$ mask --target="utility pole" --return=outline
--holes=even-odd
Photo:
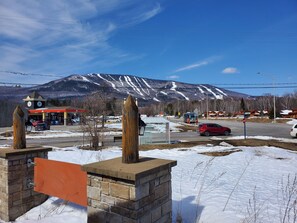
[[[208,92],[206,95],[206,105],[207,111],[206,116],[208,121],[209,110],[208,105]]]
[[[272,82],[273,88],[273,123],[276,123],[276,98],[275,83],[275,76],[273,75],[261,74],[263,73],[259,72],[256,74],[260,74],[264,75],[269,76],[272,78],[273,84]]]

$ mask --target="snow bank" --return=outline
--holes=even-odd
[[[276,194],[280,194],[280,182],[290,174],[293,176],[297,171],[297,154],[289,151],[273,147],[236,147],[226,144],[222,144],[219,146],[197,146],[190,148],[182,148],[167,150],[161,150],[157,148],[150,151],[141,151],[140,156],[177,160],[177,166],[172,169],[173,222],[175,221],[177,215],[181,214],[184,222],[195,222],[195,219],[200,219],[200,222],[215,223],[213,222],[228,223],[236,223],[241,222],[250,215],[247,210],[249,202],[254,197],[259,208],[258,213],[258,218],[265,222],[279,222],[279,215],[281,202]],[[50,198],[47,202],[35,208],[18,218],[16,222],[33,223],[37,222],[46,223],[62,223],[66,222],[77,223],[85,223],[87,218],[86,209],[73,204],[69,204],[65,205],[60,199],[54,198]],[[74,146],[69,148],[57,149],[49,153],[49,159],[64,161],[81,164],[89,163],[121,156],[121,149],[118,147],[114,147],[101,151],[90,151],[80,150]],[[227,156],[212,157],[200,154],[204,152],[212,152],[233,151],[241,150],[241,152],[235,152]]]

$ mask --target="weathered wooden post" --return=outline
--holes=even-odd
[[[24,113],[20,106],[17,106],[13,114],[13,149],[25,149],[26,147],[26,138],[25,133],[26,135],[25,128],[25,124]]]
[[[139,122],[138,108],[133,98],[129,95],[125,103],[123,108],[122,121],[122,162],[125,163],[135,163],[139,161],[139,147],[138,149],[139,144],[138,140]]]

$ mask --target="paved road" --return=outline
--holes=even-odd
[[[290,133],[291,125],[280,123],[262,123],[246,122],[247,136],[269,136],[279,138],[291,138]],[[232,134],[232,136],[243,136],[244,134],[244,124],[240,121],[217,120],[216,120],[202,120],[198,123],[216,123],[231,128]],[[193,136],[195,136],[194,132],[193,134],[189,133]]]
[[[291,126],[287,124],[273,123],[258,123],[246,122],[247,130],[247,136],[269,136],[279,138],[292,138],[289,134]],[[59,147],[61,148],[71,146],[87,144],[88,142],[82,137],[64,137],[60,138],[56,138],[34,139],[27,139],[27,145],[33,145]],[[204,141],[210,140],[210,137],[201,136],[195,131],[190,131],[186,132],[182,132],[178,133],[172,132],[170,137],[172,141],[177,141],[181,140],[188,141],[195,141],[199,140]],[[244,126],[242,122],[231,121],[217,120],[201,120],[200,123],[204,123],[208,122],[217,123],[231,128],[232,132],[232,136],[243,136],[244,134],[243,126]],[[113,142],[113,136],[106,136],[104,141],[104,145],[121,145],[121,141]],[[165,134],[152,134],[153,141],[164,141],[165,137]],[[73,131],[77,131],[80,129],[76,126],[67,126],[66,129]],[[1,140],[0,144],[6,144],[11,145],[13,141],[9,140]],[[8,130],[11,128],[0,128],[0,133]],[[64,129],[66,127],[60,126],[56,126],[52,128]],[[171,120],[176,122],[180,122],[180,120]],[[226,136],[220,136],[223,138]]]

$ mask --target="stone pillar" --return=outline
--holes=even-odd
[[[30,148],[28,149],[17,150],[13,149],[0,149],[0,219],[6,221],[13,221],[18,217],[22,215],[32,208],[43,203],[47,199],[47,195],[42,194],[34,192],[34,188],[32,184],[34,179],[34,165],[27,165],[28,160],[34,161],[35,157],[47,158],[50,148]]]
[[[143,222],[148,223],[161,222],[167,223],[172,223],[172,205],[171,182],[171,168],[177,164],[177,161],[149,158],[140,158],[138,163],[134,163],[130,164],[122,163],[121,158],[118,158],[109,160],[86,165],[81,168],[88,173],[88,184],[87,188],[88,204],[88,223],[111,222],[124,223],[128,222],[135,223],[139,223]]]

